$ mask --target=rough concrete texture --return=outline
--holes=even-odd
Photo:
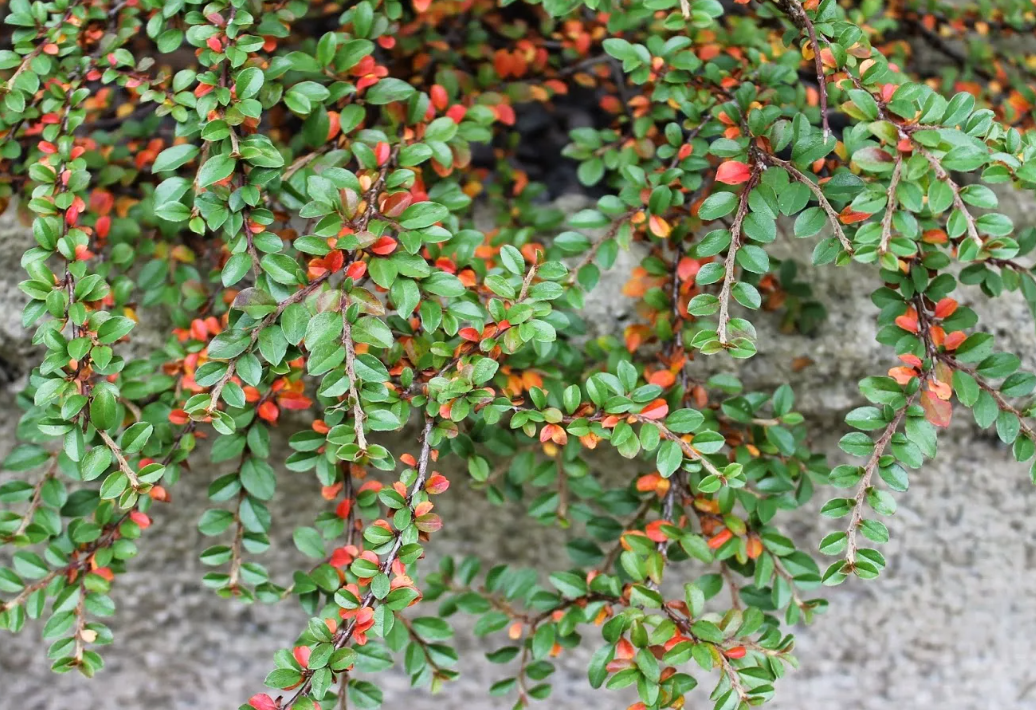
[[[872,710],[907,707],[923,710],[971,710],[975,708],[1036,708],[1036,673],[1023,661],[1036,656],[1036,601],[1028,591],[1036,584],[1033,510],[1036,497],[1025,470],[995,438],[975,431],[967,414],[961,414],[941,440],[939,459],[912,476],[912,489],[899,497],[900,512],[888,522],[894,538],[885,549],[890,568],[876,583],[853,582],[827,592],[831,610],[811,627],[798,629],[800,669],[779,683],[774,710]],[[0,643],[0,683],[5,701],[22,710],[56,710],[70,705],[171,710],[232,708],[259,689],[273,650],[290,642],[306,618],[295,604],[244,607],[218,599],[202,586],[197,552],[206,545],[195,525],[205,505],[205,487],[218,473],[198,464],[174,490],[174,503],[163,509],[141,543],[141,554],[116,586],[115,644],[105,655],[109,666],[96,680],[50,674],[38,625]],[[863,376],[884,372],[892,363],[891,353],[872,341],[874,270],[856,265],[851,270],[828,268],[805,274],[831,315],[819,338],[777,335],[773,316],[756,315],[761,352],[738,371],[751,386],[774,387],[787,380],[799,391],[799,406],[815,429],[818,449],[835,452],[845,410],[862,403],[854,384]],[[494,508],[479,494],[456,485],[436,503],[446,524],[431,546],[426,570],[443,554],[477,554],[486,562],[566,564],[557,557],[557,531],[534,524],[517,508]],[[474,638],[469,619],[458,615],[456,643],[466,672],[438,696],[411,689],[403,672],[379,674],[387,708],[509,708],[513,699],[489,698],[484,690],[505,671],[484,661],[481,653],[499,643]],[[273,509],[276,523],[271,549],[261,558],[276,579],[286,580],[299,559],[291,541],[292,528],[309,520],[321,502],[313,479],[284,471]],[[628,696],[590,691],[584,671],[596,637],[591,629],[586,647],[559,658],[554,694],[543,708],[626,707]],[[976,289],[960,294],[994,329],[1002,345],[1024,355],[1031,368],[1036,344],[1032,319],[1024,303],[1009,296],[988,304]],[[588,322],[613,323],[632,310],[618,294],[634,255],[623,255],[588,307]],[[17,335],[16,292],[4,282],[0,294],[0,355],[21,353],[25,337]],[[787,526],[799,543],[811,548],[830,527],[815,514],[826,496],[824,491]],[[0,259],[13,265],[25,239],[24,231],[5,232],[0,224]],[[812,243],[780,238],[771,253],[807,262]],[[0,456],[13,446],[14,412],[0,409]],[[733,368],[728,358],[694,363],[697,373]],[[637,469],[607,459],[600,468],[633,476]],[[794,373],[790,362],[799,355],[813,358],[815,365]],[[695,694],[687,707],[707,707],[706,697]],[[1017,204],[1008,210],[1021,223],[1025,210]],[[573,198],[562,203],[567,211],[581,206]],[[13,382],[2,394],[10,398],[19,384]]]

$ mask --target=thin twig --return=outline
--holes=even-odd
[[[633,207],[615,219],[605,234],[593,243],[590,249],[571,270],[569,278],[569,283],[575,283],[577,278],[578,272],[583,268],[593,262],[599,250],[603,244],[616,236],[622,225],[639,211]]]
[[[431,435],[434,425],[434,419],[427,416],[422,437],[422,448],[418,459],[417,476],[406,499],[406,505],[412,509],[416,495],[423,489],[427,474],[431,453]],[[349,624],[341,627],[334,635],[333,645],[336,650],[343,648],[348,644],[357,628],[355,617]],[[396,560],[403,544],[402,537],[397,535],[393,546],[384,559],[380,567],[381,573],[387,574]],[[312,684],[312,675],[299,686],[295,694],[281,706],[281,710],[290,710],[301,697],[308,697]],[[373,607],[376,601],[374,591],[368,591],[361,601],[359,609]]]
[[[799,29],[807,33],[813,54],[817,79],[824,141],[826,142],[831,136],[828,114],[828,101],[826,77],[817,36],[814,25],[799,0],[774,0],[775,4],[783,11]]]
[[[901,175],[903,162],[901,154],[897,152],[897,156],[895,165],[887,193],[887,203],[885,213],[882,222],[882,232],[879,250],[879,254],[884,255],[888,249],[892,234],[892,222],[897,202],[896,192]]]
[[[846,236],[842,228],[838,213],[832,206],[824,194],[820,186],[799,170],[789,161],[784,160],[770,154],[761,151],[756,154],[767,162],[785,169],[794,179],[807,187],[812,193],[827,216],[835,235],[846,252],[853,254],[853,245]]]
[[[685,456],[701,464],[704,469],[710,474],[722,478],[724,474],[713,464],[709,460],[681,438],[658,421],[649,419],[640,415],[632,414],[631,417],[639,422],[656,426],[663,437],[676,443],[680,446]]]
[[[920,387],[915,393],[908,398],[904,404],[896,413],[892,421],[887,424],[885,429],[875,445],[871,455],[866,464],[856,492],[851,518],[846,531],[847,541],[846,561],[851,570],[855,568],[857,549],[856,535],[863,519],[864,504],[874,473],[878,468],[880,459],[905,416],[907,411],[917,398],[924,387]]]
[[[719,305],[717,334],[720,344],[726,347],[729,343],[727,328],[729,317],[729,307],[732,288],[735,282],[734,273],[737,252],[741,245],[741,236],[743,223],[748,213],[749,203],[749,196],[759,179],[760,168],[757,163],[740,196],[738,208],[731,229],[730,245],[725,259],[724,276],[719,295]]]
[[[364,430],[365,416],[361,403],[356,384],[357,378],[355,373],[354,362],[356,357],[354,343],[352,337],[351,325],[347,316],[348,304],[348,297],[343,294],[342,314],[343,330],[341,339],[345,350],[346,375],[348,380],[349,390],[349,395],[353,402],[352,407],[354,423],[354,428],[357,444],[362,452],[366,452],[368,446]]]
[[[51,465],[35,486],[33,492],[28,508],[25,513],[19,526],[12,535],[12,537],[17,537],[23,534],[31,524],[36,511],[40,506],[42,502],[42,493],[44,485],[55,476],[58,466],[58,459],[55,455]]]
[[[131,485],[134,490],[139,490],[143,485],[136,473],[126,460],[121,449],[115,441],[109,436],[105,430],[97,428],[98,433],[115,458],[119,467],[127,477]]]

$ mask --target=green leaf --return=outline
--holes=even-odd
[[[320,534],[315,528],[309,527],[300,527],[295,529],[293,536],[293,540],[296,547],[305,555],[313,559],[323,559],[326,557],[323,539]]]
[[[207,187],[215,183],[228,177],[233,173],[236,166],[236,160],[226,154],[211,157],[203,164],[198,173],[198,185],[201,187]]]
[[[394,343],[394,339],[388,326],[381,319],[371,316],[363,316],[351,327],[354,341],[384,348],[391,348]]]
[[[410,205],[399,218],[400,225],[406,229],[420,229],[428,227],[446,218],[449,214],[449,210],[441,204],[426,201]]]
[[[197,146],[191,143],[178,144],[165,149],[159,154],[152,165],[151,172],[159,172],[175,170],[191,160],[198,154],[199,150]]]
[[[264,75],[262,70],[257,67],[249,67],[240,71],[235,78],[235,86],[236,96],[238,100],[242,100],[250,98],[258,94],[264,83]]]
[[[117,403],[116,398],[109,389],[104,389],[97,392],[91,400],[90,407],[90,421],[97,428],[103,430],[109,429],[117,423],[116,419],[117,415]]]
[[[707,221],[716,220],[729,214],[734,210],[738,203],[739,199],[737,193],[727,192],[719,192],[711,195],[702,203],[699,209],[698,215],[702,220]]]
[[[387,77],[380,80],[366,91],[365,98],[368,103],[376,105],[381,105],[396,101],[401,101],[410,97],[416,90],[408,83],[395,77]]]

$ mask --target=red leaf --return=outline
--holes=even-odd
[[[303,410],[312,406],[312,400],[301,393],[292,392],[288,392],[278,396],[278,402],[282,408],[292,410]]]
[[[268,401],[260,405],[257,412],[259,417],[264,420],[271,423],[276,422],[279,416],[279,411],[277,407],[273,402]]]
[[[899,385],[907,385],[917,374],[912,368],[901,366],[892,368],[888,371],[888,375],[894,379]]]
[[[839,214],[839,221],[843,224],[847,225],[867,220],[871,215],[870,213],[855,211],[848,206]]]
[[[388,143],[382,141],[377,143],[374,150],[376,161],[379,166],[383,165],[389,158],[391,149]]]
[[[345,499],[336,506],[335,512],[338,517],[344,519],[348,518],[353,504],[352,499]]]
[[[356,281],[363,277],[366,272],[367,268],[366,262],[357,261],[350,264],[350,265],[346,270],[346,276]]]
[[[256,710],[277,710],[277,705],[273,699],[266,693],[253,695],[249,700],[247,704]]]
[[[429,479],[426,485],[426,491],[429,495],[433,495],[443,493],[448,489],[450,484],[446,477],[438,473],[434,473]]]
[[[701,262],[695,259],[688,257],[682,257],[677,268],[677,275],[681,282],[692,282],[701,267]]]
[[[296,661],[304,668],[308,668],[308,663],[311,653],[311,649],[306,646],[298,646],[293,649],[293,655]]]
[[[740,184],[748,181],[751,176],[751,170],[750,166],[744,163],[736,161],[726,161],[717,168],[716,179],[719,182],[730,185]]]
[[[138,525],[141,529],[145,529],[151,525],[151,519],[143,512],[136,510],[130,513],[130,519]]]
[[[667,221],[661,217],[653,215],[649,219],[648,225],[652,234],[662,238],[668,238],[671,232],[671,228]]]
[[[397,243],[392,237],[384,236],[377,240],[371,247],[371,251],[377,255],[384,256],[392,253],[396,249]]]

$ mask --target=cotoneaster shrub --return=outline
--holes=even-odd
[[[240,602],[295,600],[313,617],[273,660],[266,686],[241,707],[273,709],[380,705],[377,672],[399,662],[417,686],[437,688],[463,670],[450,641],[453,614],[477,614],[476,633],[492,635],[501,681],[488,690],[522,706],[550,695],[551,658],[580,643],[597,648],[587,671],[592,687],[636,687],[640,709],[711,705],[720,710],[763,704],[794,661],[790,628],[825,608],[818,587],[881,573],[887,517],[956,409],[968,408],[1025,462],[1034,456],[1033,377],[953,295],[977,286],[990,296],[1017,289],[1036,305],[1036,284],[1023,258],[1036,244],[1036,230],[1015,228],[987,183],[1028,191],[1036,185],[1033,58],[998,52],[998,39],[1034,31],[1034,3],[1017,0],[961,8],[936,2],[695,0],[385,1],[338,3],[154,0],[11,0],[4,11],[10,47],[0,52],[1,197],[15,198],[37,242],[23,257],[24,322],[41,354],[17,403],[25,410],[5,470],[31,472],[0,487],[0,534],[12,566],[0,569],[0,625],[13,632],[38,619],[56,671],[98,672],[114,606],[109,593],[178,486],[207,486],[212,508],[200,513],[208,587]],[[767,256],[776,238],[809,239],[818,268],[856,270],[872,277],[884,358],[864,381],[840,448],[856,462],[832,468],[812,450],[791,389],[748,393],[734,376],[696,377],[702,357],[748,358],[756,353],[755,311],[779,311],[785,328],[823,329],[823,311],[794,267]],[[568,569],[526,570],[470,559],[429,568],[421,559],[442,525],[435,498],[469,485],[502,505],[524,505],[534,523],[567,528]],[[595,208],[561,216],[522,168],[520,117],[533,103],[561,112],[567,103],[593,104],[598,125],[574,129],[564,156],[597,200]],[[579,311],[601,275],[634,241],[645,256],[624,289],[637,303],[635,324],[589,341]],[[324,513],[294,532],[300,566],[292,579],[271,578],[263,566],[278,485],[308,488],[326,501]],[[792,541],[781,529],[786,512],[809,500],[824,485],[831,533],[821,541]],[[640,475],[611,488],[586,457],[604,446],[640,463]],[[133,342],[144,320],[172,324],[158,349]],[[234,462],[233,472],[215,478],[192,451],[204,437],[213,463]],[[914,59],[925,45],[948,58],[936,74]],[[475,227],[472,206],[482,201],[497,222],[489,232]],[[272,428],[291,428],[290,451],[270,447]]]

